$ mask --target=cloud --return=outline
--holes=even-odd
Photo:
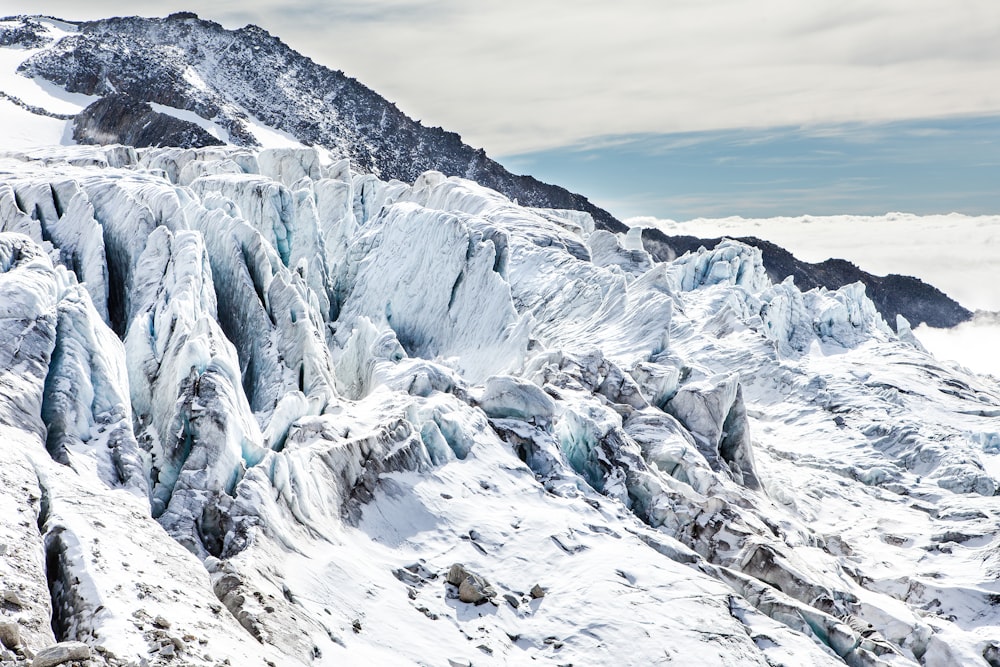
[[[605,135],[690,132],[715,129],[873,121],[1000,110],[1000,4],[992,0],[882,0],[877,3],[848,0],[716,0],[712,2],[643,0],[577,0],[570,5],[552,0],[366,0],[292,0],[221,0],[210,4],[186,0],[137,0],[129,5],[131,12],[150,14],[189,9],[234,28],[245,22],[258,23],[313,59],[358,78],[422,121],[459,132],[467,141],[500,155],[578,143]],[[94,17],[120,12],[120,3],[109,0],[32,0],[30,10],[73,18]]]
[[[983,313],[971,321],[950,329],[935,329],[922,325],[914,331],[918,339],[937,359],[954,361],[979,373],[990,374],[1000,380],[1000,358],[996,354],[996,342],[1000,337],[1000,316]]]

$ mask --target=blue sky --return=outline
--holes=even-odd
[[[581,192],[621,216],[645,214],[677,218],[726,214],[879,213],[895,209],[919,212],[1000,212],[993,191],[997,186],[997,124],[1000,102],[1000,2],[993,0],[578,0],[218,0],[132,0],[127,12],[155,16],[185,9],[234,29],[255,22],[316,61],[354,76],[427,125],[445,127],[512,168]],[[71,19],[101,18],[123,12],[121,0],[0,0],[0,14],[39,12]]]
[[[978,214],[1000,213],[1000,115],[797,128],[738,129],[689,133],[625,135],[570,146],[501,157],[500,161],[511,170],[556,182],[586,195],[621,218],[643,215],[679,220],[740,215],[747,217],[849,214],[875,215],[896,211],[924,214],[956,212]]]

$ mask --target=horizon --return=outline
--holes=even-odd
[[[632,1],[617,9],[588,1],[568,13],[523,2],[478,4],[474,9],[452,0],[346,0],[330,7],[316,1],[223,0],[207,8],[196,2],[139,0],[125,13],[159,16],[186,10],[231,29],[255,23],[321,65],[344,71],[426,125],[452,130],[511,170],[579,192],[621,219],[642,215],[679,220],[701,217],[913,213],[1000,214],[1000,106],[1000,33],[1000,4],[977,0],[956,7],[942,0],[890,1],[878,7],[825,0],[803,7],[789,0],[721,0],[710,6]],[[83,7],[67,0],[33,0],[29,11],[77,21],[121,14],[111,0],[94,0]],[[21,3],[2,0],[0,14],[25,13]]]

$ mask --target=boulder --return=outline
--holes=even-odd
[[[478,400],[479,407],[491,418],[509,418],[530,421],[537,424],[551,424],[555,411],[555,401],[536,384],[516,377],[497,375],[486,380],[484,389]]]
[[[454,563],[449,571],[447,581],[458,588],[459,599],[464,602],[478,605],[492,600],[498,594],[485,578],[475,573],[468,571],[461,563]]]
[[[38,652],[31,663],[32,667],[52,667],[76,660],[89,660],[91,656],[91,651],[88,646],[80,642],[71,641],[69,642],[61,642],[43,649]]]
[[[20,643],[20,633],[19,626],[16,621],[4,620],[0,622],[0,642],[5,648],[12,649],[16,648]]]

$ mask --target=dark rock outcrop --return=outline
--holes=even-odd
[[[82,144],[122,144],[141,148],[155,146],[181,146],[197,148],[225,143],[194,123],[167,114],[156,112],[149,104],[122,94],[110,94],[92,103],[74,118],[73,139]]]
[[[24,18],[19,26],[0,26],[0,47],[7,47],[12,46],[27,49],[39,48],[52,40],[46,34],[46,30],[37,20],[30,18]],[[0,20],[7,20],[11,17],[6,17]]]

